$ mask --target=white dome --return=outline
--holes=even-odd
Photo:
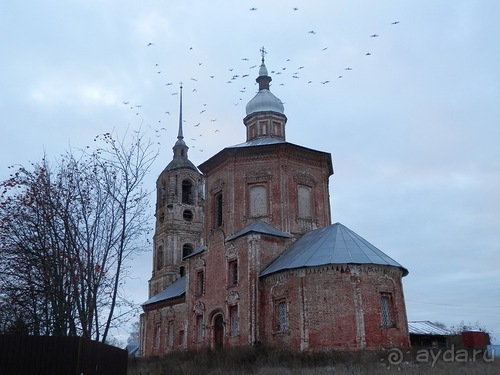
[[[263,89],[258,92],[252,100],[250,100],[246,106],[246,114],[247,116],[254,113],[261,112],[265,112],[270,111],[279,113],[284,115],[284,107],[281,101],[267,89]]]

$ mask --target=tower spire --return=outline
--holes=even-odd
[[[183,90],[182,82],[180,82],[180,102],[179,121],[179,126],[177,139],[181,141],[184,137],[183,138],[182,121],[182,88]]]

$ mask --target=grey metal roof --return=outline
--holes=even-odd
[[[172,161],[168,164],[164,170],[164,171],[168,171],[176,169],[186,168],[191,169],[199,173],[198,169],[197,168],[187,157],[182,158],[184,157],[175,156]]]
[[[267,234],[275,236],[287,238],[291,236],[287,233],[283,232],[276,228],[262,221],[257,220],[242,230],[232,235],[225,240],[229,241],[249,233],[252,232]]]
[[[272,144],[287,143],[287,142],[279,138],[271,137],[266,137],[262,138],[256,138],[249,141],[232,146],[228,147],[231,148],[248,147],[253,146],[268,145]]]
[[[429,321],[408,321],[409,334],[430,335],[449,335],[452,333],[448,330],[440,327],[434,324]]]
[[[142,306],[145,306],[164,301],[170,299],[182,296],[186,290],[186,276],[183,276],[168,286],[161,292],[151,298],[142,304]]]
[[[357,234],[340,223],[336,223],[329,226],[314,230],[307,233],[294,243],[287,250],[260,273],[260,276],[265,276],[270,274],[288,269],[292,269],[332,264],[374,264],[395,266],[401,268],[404,276],[408,274],[407,270],[397,262],[391,258]]]
[[[205,250],[205,246],[201,245],[203,246],[198,247],[194,252],[184,257],[184,259],[190,258],[204,251]]]

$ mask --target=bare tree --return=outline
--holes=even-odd
[[[135,253],[144,249],[142,241],[149,230],[148,210],[149,196],[142,184],[157,154],[143,133],[135,133],[130,137],[115,139],[109,132],[94,139],[104,145],[89,153],[71,149],[52,166],[44,159],[39,163],[33,163],[30,169],[18,167],[8,180],[1,183],[0,208],[0,288],[4,299],[18,311],[18,316],[28,327],[31,334],[78,335],[105,341],[114,322],[126,313],[119,308],[128,306],[122,294],[122,286],[127,275],[126,262]]]
[[[140,323],[139,321],[135,321],[131,326],[131,330],[128,338],[127,339],[127,344],[134,343],[139,343],[140,335]]]

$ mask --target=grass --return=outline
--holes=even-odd
[[[493,359],[479,355],[472,361],[472,356],[469,351],[468,358],[463,355],[459,357],[430,355],[426,358],[421,351],[418,358],[418,351],[407,352],[403,361],[397,365],[391,365],[388,360],[388,353],[340,352],[300,353],[274,350],[263,347],[254,348],[250,347],[245,347],[215,351],[195,351],[175,352],[163,357],[142,358],[130,359],[129,364],[128,375],[198,375],[202,374],[215,375],[307,375],[333,374],[350,375],[374,375],[403,373],[413,375],[425,374],[434,375],[500,375],[500,358]]]

